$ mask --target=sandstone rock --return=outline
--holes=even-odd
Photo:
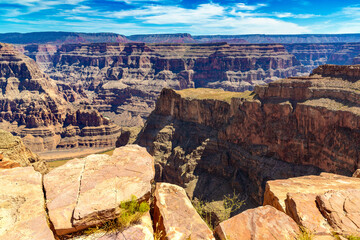
[[[352,190],[329,191],[323,194],[316,197],[316,201],[319,207],[319,209],[330,225],[338,232],[345,234],[351,234],[360,235],[360,208],[359,210],[360,202],[360,189]]]
[[[11,133],[4,131],[0,129],[0,168],[7,168],[31,166],[32,165],[36,171],[40,171],[38,172],[43,173],[49,172],[48,171],[47,167],[44,161],[40,160],[38,156],[30,151],[23,143],[19,137],[14,137]]]
[[[117,115],[114,119],[115,123],[122,126],[132,126],[142,124],[154,108],[156,99],[162,88],[167,87],[178,89],[197,87],[221,88],[229,90],[240,91],[254,88],[254,84],[262,84],[276,79],[295,75],[298,71],[299,63],[292,55],[288,53],[282,45],[276,44],[250,45],[231,45],[224,43],[216,43],[204,45],[196,44],[158,44],[130,43],[123,44],[113,43],[98,43],[94,44],[79,44],[63,45],[47,60],[51,63],[45,63],[41,59],[41,64],[48,67],[45,72],[53,79],[73,85],[77,83],[92,96],[91,104],[105,114]],[[36,51],[28,54],[34,58],[37,56]]]
[[[360,178],[360,169],[357,169],[354,173],[352,177],[359,178]]]
[[[166,183],[157,183],[155,193],[155,203],[153,216],[155,229],[158,233],[162,232],[161,240],[166,239],[170,240],[177,239],[214,239],[212,232],[196,211],[186,194],[184,189],[178,186]]]
[[[288,193],[285,201],[286,205],[286,212],[291,218],[295,220],[296,223],[304,227],[309,231],[318,235],[331,235],[332,230],[328,223],[319,210],[316,203],[315,198],[316,200],[316,194],[308,193]]]
[[[0,128],[7,129],[21,137],[28,148],[35,152],[51,151],[57,148],[70,148],[87,147],[108,148],[114,147],[120,128],[95,110],[79,102],[86,95],[81,88],[74,86],[67,86],[66,83],[57,85],[55,81],[51,79],[41,71],[38,65],[31,59],[17,51],[10,45],[0,43],[0,85],[3,90],[0,94]]]
[[[300,233],[298,225],[294,221],[294,220],[282,212],[271,206],[264,206],[253,209],[247,210],[219,224],[219,226],[214,230],[221,240],[249,240],[288,239],[292,239]]]
[[[279,180],[267,181],[264,199],[264,205],[271,205],[280,210],[285,212],[295,220],[300,225],[304,226],[316,235],[330,235],[334,231],[329,224],[330,223],[319,210],[319,204],[316,204],[317,195],[321,195],[330,190],[334,191],[354,189],[360,189],[360,179],[327,173],[323,173],[319,176],[308,176]]]
[[[100,232],[92,234],[88,236],[83,236],[71,238],[74,240],[152,240],[154,239],[152,221],[149,213],[148,213],[142,217],[139,221],[139,222],[122,231],[123,232],[116,232],[112,233]]]
[[[323,194],[327,191],[333,190],[356,189],[360,189],[360,179],[343,176],[334,174],[326,173],[321,173],[320,176],[307,176],[285,179],[268,181],[266,184],[266,188],[263,205],[269,205],[273,206],[279,210],[285,212],[286,208],[286,204],[287,194],[297,193],[310,194],[319,195]],[[312,200],[315,201],[315,198]]]
[[[150,196],[151,186],[151,182],[154,177],[154,173],[153,158],[147,153],[145,149],[135,145],[129,145],[115,150],[112,156],[104,155],[91,155],[83,159],[78,159],[72,160],[62,166],[55,169],[44,177],[44,185],[46,193],[47,203],[50,218],[54,225],[57,234],[61,235],[90,227],[115,217],[117,213],[117,208],[122,201],[130,200],[133,194],[140,200],[148,200]]]
[[[38,239],[54,239],[54,236],[47,222],[47,215],[45,209],[45,205],[44,196],[42,188],[42,176],[31,167],[26,167],[22,168],[19,168],[0,170],[0,183],[1,187],[0,200],[0,239],[15,239],[19,240]]]

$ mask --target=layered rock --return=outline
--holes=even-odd
[[[153,215],[155,230],[156,231],[161,234],[160,240],[168,239],[166,240],[185,239],[201,239],[214,240],[212,232],[204,221],[196,211],[186,193],[184,189],[176,185],[165,183],[157,183],[154,198],[154,211]]]
[[[47,222],[47,215],[45,209],[45,202],[42,187],[42,176],[31,167],[27,167],[23,168],[19,168],[0,170],[0,182],[1,186],[0,203],[0,239],[17,239],[21,240],[36,239],[42,239],[46,240],[55,239],[50,227]]]
[[[33,60],[15,50],[11,45],[5,44],[0,44],[0,84],[2,91],[0,94],[0,127],[22,137],[24,142],[32,151],[39,152],[55,149],[59,147],[64,148],[72,148],[81,146],[96,147],[114,147],[120,128],[101,115],[95,110],[88,109],[89,107],[77,106],[69,103],[70,101],[74,102],[84,97],[79,90],[75,91],[64,83],[60,89],[55,82],[42,72]]]
[[[135,145],[128,145],[128,146],[116,149],[112,156],[104,155],[91,155],[82,159],[75,159],[70,161],[66,164],[55,169],[44,177],[44,186],[46,194],[47,204],[50,219],[54,226],[56,233],[61,235],[81,230],[104,222],[108,220],[116,218],[119,213],[119,206],[121,202],[130,200],[133,194],[140,201],[146,201],[150,198],[151,182],[154,177],[154,165],[153,158],[147,153],[145,149]]]
[[[225,43],[207,44],[147,44],[141,43],[113,44],[85,44],[63,45],[52,57],[50,63],[41,63],[49,68],[45,71],[54,79],[64,81],[72,85],[80,81],[82,90],[87,91],[92,104],[99,110],[114,118],[119,125],[139,125],[149,114],[154,107],[156,99],[162,88],[169,87],[176,89],[182,89],[192,87],[205,87],[229,89],[237,91],[252,89],[254,85],[271,81],[276,79],[294,75],[298,72],[299,62],[291,55],[285,49],[282,45],[273,44],[255,45],[229,45]],[[35,52],[30,55],[36,56]]]
[[[279,180],[268,181],[266,185],[266,189],[264,197],[264,205],[270,205],[286,213],[296,221],[299,225],[304,227],[318,236],[331,236],[335,232],[344,235],[355,235],[359,234],[359,212],[357,207],[358,201],[358,197],[360,186],[360,179],[327,173],[323,173],[319,176],[308,176]]]
[[[324,171],[344,174],[350,176],[359,166],[359,147],[360,139],[359,130],[358,85],[353,71],[349,73],[350,78],[339,78],[335,72],[330,76],[322,76],[317,73],[326,66],[313,71],[318,74],[308,77],[298,77],[276,81],[264,86],[256,86],[254,92],[242,93],[232,93],[221,91],[200,89],[176,91],[168,89],[163,90],[157,103],[155,111],[151,114],[139,141],[141,145],[147,147],[156,160],[156,179],[174,183],[185,187],[190,197],[201,195],[209,200],[219,200],[218,194],[222,196],[227,192],[231,193],[233,188],[261,204],[266,180],[314,174]],[[333,66],[337,73],[348,67]]]
[[[221,240],[264,240],[271,239],[275,240],[280,239],[292,239],[299,235],[300,231],[298,226],[293,219],[292,219],[284,213],[270,206],[264,206],[248,210],[229,219],[219,224],[219,226],[214,230]]]
[[[20,167],[33,166],[35,170],[41,173],[47,173],[48,169],[44,162],[40,160],[38,156],[30,151],[23,143],[19,137],[14,137],[11,133],[1,130],[0,131],[0,168],[7,168]]]

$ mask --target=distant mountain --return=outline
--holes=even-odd
[[[54,44],[59,45],[71,43],[124,43],[131,42],[154,43],[207,43],[226,42],[230,44],[263,44],[273,43],[288,44],[341,43],[353,43],[360,42],[360,34],[312,34],[290,35],[270,35],[262,34],[240,35],[201,35],[193,36],[188,33],[162,34],[146,34],[126,36],[114,33],[88,33],[66,32],[33,32],[31,33],[6,33],[0,34],[0,42],[16,44]]]
[[[277,35],[255,34],[250,35],[207,35],[193,36],[194,40],[199,43],[204,43],[213,42],[213,40],[231,43],[235,43],[234,40],[237,39],[253,44],[256,43],[279,43],[283,44],[304,43],[335,43],[356,42],[360,42],[360,34],[312,34],[290,35]]]
[[[135,42],[154,43],[196,43],[196,39],[195,41],[190,34],[186,33],[178,33],[176,34],[151,34],[137,35],[133,35],[126,37],[130,40]]]
[[[112,33],[87,33],[65,32],[34,32],[30,33],[6,33],[0,34],[0,42],[6,43],[19,44],[41,44],[50,43],[55,44],[78,43],[88,43],[111,42],[116,42],[120,43],[129,42],[129,40],[123,35]]]

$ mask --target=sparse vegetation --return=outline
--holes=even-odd
[[[136,196],[132,195],[131,200],[122,202],[117,210],[121,213],[116,218],[102,223],[95,227],[90,228],[84,231],[84,235],[88,235],[99,232],[108,233],[120,231],[139,221],[139,220],[145,213],[149,211],[150,207],[147,202],[143,202],[139,203]]]
[[[251,91],[239,92],[235,92],[225,91],[218,89],[199,88],[193,89],[195,88],[190,88],[188,89],[181,90],[179,91],[175,91],[179,94],[184,98],[199,99],[212,99],[225,101],[229,103],[230,103],[232,98],[241,98],[249,100],[254,99],[255,95],[255,93]]]
[[[350,235],[349,235],[345,237],[349,240],[360,240],[360,236]]]
[[[206,202],[200,199],[193,200],[193,204],[195,208],[198,213],[204,220],[212,231],[218,223],[226,220],[230,218],[231,214],[239,210],[244,204],[244,200],[240,200],[240,195],[235,193],[224,196],[223,201],[219,202],[223,205],[220,207],[215,207],[215,205],[209,202]]]
[[[299,234],[295,239],[298,240],[313,240],[314,238],[314,236],[312,232],[306,228],[304,227],[300,227],[301,232]]]

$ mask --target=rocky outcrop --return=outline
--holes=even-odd
[[[33,166],[35,170],[41,173],[45,173],[49,171],[46,165],[37,155],[33,153],[25,146],[20,138],[14,136],[10,133],[2,130],[0,130],[0,168],[7,168],[20,167]]]
[[[184,189],[176,185],[165,183],[157,183],[154,198],[154,211],[153,215],[155,231],[161,234],[160,240],[191,239],[197,239],[216,240],[213,236],[212,232],[204,221],[196,211],[186,193]]]
[[[47,217],[45,209],[45,202],[42,187],[42,176],[31,167],[25,167],[23,168],[5,169],[0,169],[0,183],[1,187],[0,200],[0,239],[17,239],[21,240],[36,239],[42,239],[47,240],[54,239],[54,236],[47,222]]]
[[[224,196],[223,191],[231,193],[233,188],[261,205],[266,181],[304,175],[318,174],[322,171],[344,174],[350,176],[359,166],[359,147],[360,139],[359,130],[358,87],[355,78],[340,78],[334,72],[332,76],[318,75],[319,67],[311,77],[297,77],[276,81],[263,86],[257,86],[253,92],[235,94],[221,91],[200,89],[177,91],[166,89],[162,91],[155,110],[151,115],[139,140],[139,144],[146,147],[155,158],[156,164],[156,179],[184,186],[190,197],[201,195],[209,200],[219,200],[218,194]],[[343,71],[344,67],[335,67],[337,72]]]
[[[114,150],[113,156],[103,155],[91,155],[85,158],[72,160],[66,164],[53,170],[44,177],[44,188],[46,193],[47,205],[50,219],[54,226],[55,230],[58,235],[62,235],[80,230],[100,224],[116,217],[119,212],[119,206],[121,202],[130,200],[133,194],[138,201],[146,201],[150,198],[151,186],[154,176],[153,158],[147,153],[145,149],[135,145],[131,145]]]
[[[152,44],[136,43],[118,44],[103,43],[101,44],[73,44],[61,46],[56,53],[49,53],[51,57],[47,63],[40,60],[42,66],[47,66],[46,72],[53,79],[68,83],[69,85],[87,92],[90,103],[100,111],[111,117],[118,124],[124,126],[141,125],[155,106],[155,102],[162,88],[169,87],[176,89],[182,89],[192,87],[201,87],[220,88],[237,91],[252,89],[254,85],[268,82],[276,79],[294,75],[298,73],[299,62],[291,55],[285,49],[282,45],[274,44],[252,45],[230,45],[225,43],[203,44]],[[37,52],[24,52],[36,59]],[[71,95],[67,98],[72,99]]]
[[[96,111],[85,105],[77,105],[69,103],[81,99],[86,96],[81,94],[81,90],[72,88],[63,83],[61,88],[51,79],[41,71],[34,61],[14,49],[11,45],[5,44],[0,44],[0,85],[2,90],[0,93],[0,127],[9,131],[21,137],[28,148],[35,152],[40,152],[52,150],[59,148],[92,147],[114,147],[120,128],[111,122]]]
[[[335,232],[344,235],[359,234],[359,228],[355,226],[359,221],[357,208],[354,208],[358,202],[357,198],[359,193],[360,185],[360,179],[327,173],[323,173],[319,176],[308,176],[279,180],[267,181],[263,205],[270,205],[286,213],[296,221],[299,225],[304,227],[318,236],[330,236]]]
[[[214,230],[221,240],[264,240],[271,239],[275,240],[280,239],[292,239],[299,235],[300,231],[298,226],[293,219],[292,219],[284,213],[270,206],[264,206],[248,210],[229,219],[219,224],[219,226]]]

